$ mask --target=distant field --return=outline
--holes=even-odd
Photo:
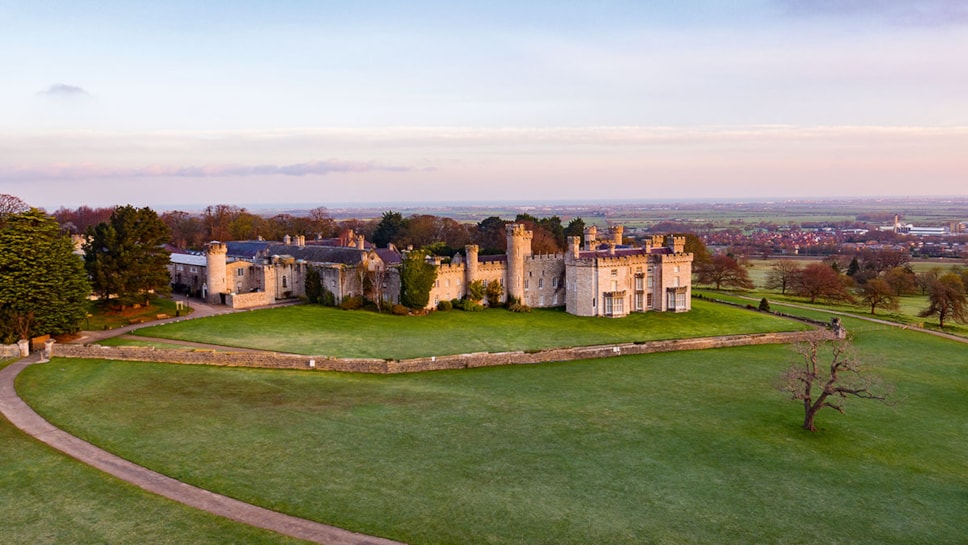
[[[693,311],[686,313],[636,313],[620,319],[576,317],[559,310],[535,310],[530,313],[514,313],[501,309],[472,312],[454,311],[433,313],[422,317],[403,317],[364,311],[347,311],[311,305],[230,314],[139,329],[136,334],[146,337],[189,341],[291,353],[351,357],[400,358],[463,353],[526,350],[677,338],[804,329],[802,324],[770,316],[694,300]]]
[[[821,412],[819,434],[801,430],[802,408],[772,389],[775,378],[794,357],[787,347],[767,346],[651,355],[567,363],[386,376],[195,367],[89,360],[61,360],[28,369],[19,384],[22,395],[50,420],[131,460],[192,483],[277,510],[417,544],[667,544],[962,543],[968,523],[968,438],[961,415],[968,414],[966,345],[847,318],[861,357],[896,388],[898,405],[893,409],[872,402],[850,402],[847,415]],[[158,530],[172,542],[188,542],[181,527]],[[140,507],[118,503],[123,515],[141,514]],[[805,311],[821,319],[822,311]]]

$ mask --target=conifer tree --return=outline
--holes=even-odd
[[[76,332],[87,314],[87,298],[91,291],[80,256],[74,254],[70,238],[61,232],[59,225],[53,218],[36,209],[28,211],[7,216],[0,232],[0,337],[5,342],[46,334],[59,334]]]

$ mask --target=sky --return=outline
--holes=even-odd
[[[385,205],[415,202],[512,202],[940,196],[968,196],[968,2],[949,0],[777,0],[425,1],[99,1],[0,0],[0,191],[45,208],[130,204],[168,209],[223,204]]]

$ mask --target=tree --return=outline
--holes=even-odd
[[[951,319],[959,323],[968,322],[968,298],[966,294],[965,287],[959,275],[952,273],[947,273],[934,282],[929,289],[929,307],[917,315],[921,317],[930,317],[937,316],[939,320],[939,327],[943,329],[945,320]]]
[[[84,247],[84,261],[96,292],[107,301],[114,294],[122,306],[142,301],[147,304],[150,293],[164,294],[170,292],[170,277],[167,269],[170,253],[163,247],[169,238],[169,229],[151,208],[136,208],[130,205],[116,207],[109,221],[87,230],[88,241]]]
[[[483,280],[477,279],[467,285],[466,294],[467,299],[476,303],[480,303],[486,295],[486,288]]]
[[[884,280],[880,278],[873,278],[860,287],[860,298],[861,302],[870,307],[872,316],[875,314],[875,309],[879,307],[887,309],[896,309],[898,305],[897,297],[892,287]]]
[[[429,301],[429,293],[436,279],[437,269],[426,260],[427,254],[422,251],[410,251],[404,256],[400,267],[400,300],[401,304],[412,309],[418,309],[425,308]]]
[[[14,214],[19,214],[30,210],[29,205],[18,197],[13,195],[0,193],[0,227],[2,227],[8,217]]]
[[[697,235],[690,232],[674,235],[681,236],[685,238],[684,252],[693,254],[693,266],[697,267],[701,264],[710,262],[712,257],[702,239]]]
[[[777,260],[772,266],[767,276],[765,287],[769,289],[781,289],[781,294],[785,294],[788,288],[792,288],[797,284],[801,269],[800,265],[796,262],[791,260]]]
[[[883,279],[893,291],[894,295],[899,296],[916,293],[918,289],[916,274],[907,266],[896,266],[888,269],[883,273]]]
[[[500,281],[493,280],[487,284],[485,294],[489,306],[496,307],[501,304],[501,298],[504,294],[504,288]]]
[[[585,223],[581,217],[576,217],[570,221],[564,229],[565,238],[574,236],[582,240],[584,235]]]
[[[718,254],[713,256],[709,262],[700,264],[697,271],[699,283],[714,285],[717,290],[723,286],[744,289],[752,289],[754,285],[750,278],[747,270],[733,258],[727,255]]]
[[[495,216],[491,216],[478,223],[473,238],[480,247],[482,253],[505,252],[507,248],[506,231],[507,222],[499,217]]]
[[[799,275],[796,289],[797,295],[808,297],[811,304],[819,297],[828,301],[852,301],[853,299],[847,290],[845,283],[841,275],[830,266],[820,263],[812,263],[803,268]]]
[[[309,211],[308,216],[308,226],[311,232],[317,236],[323,238],[328,238],[334,236],[338,233],[338,229],[336,223],[330,215],[326,207],[320,206]]]
[[[864,368],[853,352],[849,340],[845,339],[830,341],[825,339],[822,332],[818,332],[807,340],[794,346],[799,359],[781,377],[779,390],[790,393],[792,399],[802,403],[804,410],[803,428],[812,432],[816,430],[815,419],[818,412],[826,407],[845,415],[844,404],[849,397],[886,401],[891,389],[882,387],[879,380],[864,373]],[[829,343],[831,354],[828,365],[820,361],[825,358],[822,353]]]
[[[25,338],[39,334],[60,334],[77,332],[87,313],[87,298],[91,292],[81,259],[74,253],[70,238],[63,234],[57,221],[36,209],[28,211],[9,215],[0,230],[0,338],[8,342],[15,340],[14,336]]]
[[[406,226],[406,222],[400,213],[387,210],[383,214],[381,220],[378,224],[373,235],[373,243],[378,247],[385,248],[391,242],[395,243]]]

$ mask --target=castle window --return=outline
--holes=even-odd
[[[617,269],[612,269],[610,272],[611,276],[616,277],[618,273]]]
[[[543,278],[539,278],[538,283],[538,287],[539,289],[543,288]]]
[[[642,311],[644,310],[643,305],[643,294],[641,293],[636,293],[634,297],[635,297],[634,302],[635,300],[635,310],[638,311]]]
[[[553,279],[552,277],[552,286],[553,288],[557,288],[559,284],[558,279],[558,277],[554,277]]]
[[[450,287],[451,285],[451,281],[452,280],[448,279],[446,281],[446,287]]]
[[[674,272],[677,273],[681,272],[680,271],[680,266],[676,265],[674,268]]]
[[[635,279],[635,288],[638,292],[639,291],[643,290],[643,283],[644,285],[643,278],[640,276],[636,276]]]
[[[650,289],[654,287],[654,278],[653,276],[649,276],[647,282],[647,287]]]
[[[240,277],[244,276],[244,269],[240,268],[236,270],[236,275]]]
[[[287,288],[287,278],[288,277],[284,276],[282,278],[282,286],[283,288]]]
[[[530,280],[526,279],[524,281],[524,288],[525,290],[529,289],[529,281]]]
[[[191,273],[197,273],[197,268],[195,267],[191,267],[190,270]]]
[[[653,306],[653,294],[650,292],[646,294],[646,307],[651,309]]]
[[[675,287],[679,287],[680,285],[680,278],[679,276],[675,276],[674,279],[673,286]]]

